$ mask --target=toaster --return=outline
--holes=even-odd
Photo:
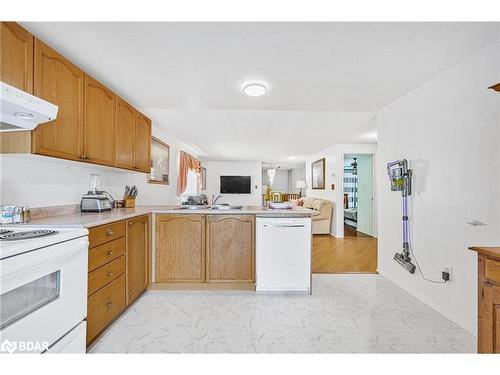
[[[80,208],[81,212],[97,212],[110,211],[112,208],[112,204],[109,198],[104,194],[97,193],[93,193],[89,192],[89,193],[82,196]]]

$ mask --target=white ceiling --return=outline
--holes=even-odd
[[[263,161],[267,163],[289,163],[288,157],[295,157],[295,162],[305,161],[306,157],[337,143],[376,143],[374,115],[368,112],[294,111],[219,110],[178,110],[148,109],[147,113],[161,124],[166,124],[169,129],[169,134],[180,140],[189,140],[190,150],[198,150],[197,154],[204,158],[213,160],[252,161]]]
[[[346,112],[372,112],[384,107],[500,37],[499,23],[110,23],[28,23],[24,26],[136,106],[145,109],[161,127],[188,143],[195,143],[209,159],[286,161],[286,156],[313,153],[334,143],[357,142],[375,142],[365,136],[371,129],[366,118],[355,113],[345,122]],[[270,89],[265,96],[257,98],[242,96],[241,87],[244,82],[253,79],[266,81]],[[306,135],[301,139],[296,136],[299,130]]]

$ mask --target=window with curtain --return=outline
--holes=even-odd
[[[199,193],[198,186],[198,177],[196,172],[195,171],[190,169],[187,173],[187,179],[186,190],[181,195],[181,196],[185,196],[194,195]]]
[[[201,165],[200,161],[193,156],[186,152],[181,151],[179,161],[179,171],[177,185],[177,195],[181,196],[197,194],[200,190],[201,186]]]

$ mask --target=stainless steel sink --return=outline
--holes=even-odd
[[[174,209],[181,210],[202,210],[209,209],[212,207],[205,205],[184,205],[176,208]]]
[[[218,210],[235,210],[242,209],[242,206],[236,205],[238,206],[224,205],[215,205],[211,207],[211,209]]]

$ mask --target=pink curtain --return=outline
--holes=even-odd
[[[201,172],[201,162],[193,156],[183,151],[180,151],[179,171],[177,185],[177,194],[178,196],[185,192],[187,185],[187,176],[189,170],[193,170],[197,175],[198,187],[198,192],[201,188],[202,179]]]

